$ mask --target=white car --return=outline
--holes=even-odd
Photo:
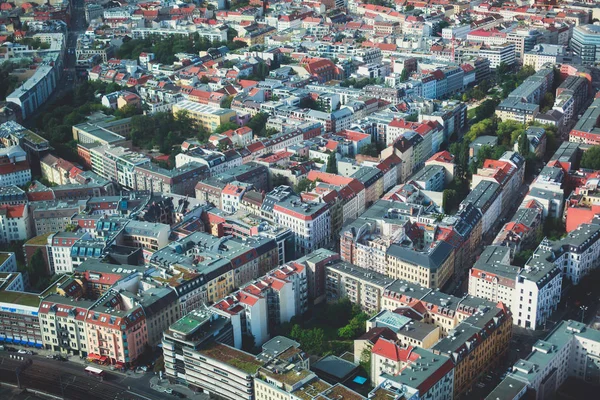
[[[27,351],[22,349],[20,349],[19,351],[18,349],[18,354],[27,354]]]

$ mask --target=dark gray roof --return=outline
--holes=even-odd
[[[329,355],[324,357],[312,366],[312,369],[316,372],[322,372],[335,378],[339,380],[343,380],[345,378],[359,367],[355,364],[339,357],[333,355]]]
[[[387,254],[407,262],[433,270],[437,270],[446,260],[453,250],[453,247],[445,241],[438,241],[435,247],[427,253],[414,250],[410,248],[404,247],[393,243],[387,250]]]

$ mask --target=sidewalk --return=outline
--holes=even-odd
[[[170,389],[186,396],[187,399],[200,400],[208,400],[210,395],[203,393],[197,393],[193,391],[187,387],[183,385],[177,384],[170,384],[168,380],[164,379],[161,379],[157,376],[155,376],[150,379],[150,388],[164,394],[166,389]]]
[[[41,349],[9,344],[4,347],[13,347],[18,350],[22,349],[32,351],[35,356],[42,357],[55,355],[59,355],[65,358],[70,362],[80,364],[83,368],[90,366],[104,370],[112,374],[117,374],[121,376],[136,379],[142,378],[147,374],[151,374],[151,372],[139,373],[129,370],[123,372],[117,369],[111,369],[110,366],[102,365],[90,362],[85,358],[81,358],[81,357],[58,352],[51,350]],[[28,357],[27,355],[21,354],[14,352],[5,352],[3,353],[18,355]],[[61,361],[56,361],[57,363],[61,363]]]

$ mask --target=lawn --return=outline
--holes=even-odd
[[[467,112],[467,119],[470,120],[474,118],[475,118],[477,107],[470,109]]]

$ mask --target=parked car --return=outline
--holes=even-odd
[[[27,354],[27,351],[22,349],[19,349],[18,352],[18,354]]]
[[[186,398],[186,395],[180,392],[176,391],[173,390],[172,392],[172,396],[173,395],[179,398]]]

